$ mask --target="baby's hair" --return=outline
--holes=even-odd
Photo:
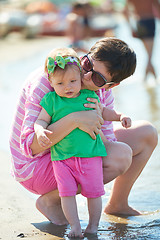
[[[78,61],[80,62],[80,61],[76,52],[71,48],[66,48],[67,47],[63,48],[56,48],[52,50],[51,51],[48,55],[45,61],[45,73],[49,74],[48,73],[48,70],[47,66],[48,58],[50,57],[54,59],[57,57],[55,56],[61,55],[63,57],[73,57],[77,58]]]

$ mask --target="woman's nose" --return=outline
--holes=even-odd
[[[90,71],[84,74],[84,79],[89,81],[90,79],[91,81],[92,71]]]

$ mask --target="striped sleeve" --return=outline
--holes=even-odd
[[[40,112],[42,107],[39,104],[42,98],[47,92],[51,91],[51,89],[50,85],[45,78],[40,75],[40,76],[38,80],[38,85],[36,80],[36,84],[32,79],[30,86],[29,84],[27,88],[25,86],[23,94],[25,97],[25,102],[23,102],[24,114],[23,118],[23,122],[21,126],[20,142],[20,146],[23,156],[24,154],[26,157],[33,158],[30,146],[33,140],[34,134],[34,124]],[[18,107],[21,107],[21,103],[20,106]]]
[[[113,109],[114,107],[114,96],[113,98],[112,90],[111,89],[107,91],[104,89],[100,89],[98,94],[101,102],[104,107],[109,107],[107,108]],[[102,127],[102,131],[107,139],[107,140],[111,141],[115,141],[117,140],[114,133],[113,127],[113,123],[110,121],[104,121],[104,123]]]

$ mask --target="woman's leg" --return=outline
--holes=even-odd
[[[140,215],[140,213],[128,205],[128,197],[130,192],[133,185],[145,166],[149,159],[156,146],[158,141],[158,137],[156,129],[147,121],[138,121],[133,123],[132,127],[127,129],[120,128],[115,131],[115,134],[118,140],[127,144],[132,148],[133,154],[132,163],[128,170],[123,174],[116,178],[112,190],[109,200],[104,210],[105,213],[112,214],[136,215]]]
[[[31,186],[33,191],[41,196],[37,199],[36,204],[37,209],[50,221],[55,224],[60,225],[68,224],[68,223],[63,213],[61,206],[61,202],[57,188],[57,185],[53,169],[52,164],[50,153],[48,153],[39,159],[35,168],[33,177],[31,178],[32,182]],[[28,186],[27,184],[27,189],[29,190]]]
[[[61,203],[59,195],[58,190],[54,190],[39,197],[36,202],[36,206],[37,208],[48,220],[57,225],[63,225],[68,224],[68,221],[66,219],[62,210]]]
[[[50,157],[48,157],[48,161],[47,160],[46,158],[41,160],[45,160],[38,163],[38,173],[40,172],[41,174],[36,174],[36,170],[34,173],[35,174],[34,179],[35,179],[34,184],[34,188],[38,188],[39,192],[38,193],[42,195],[37,199],[36,206],[39,211],[49,220],[53,223],[59,225],[69,224],[62,210],[61,201],[58,190],[57,189],[56,177],[55,172],[60,178],[60,174],[61,172],[62,173],[64,177],[64,172],[62,168],[62,167],[63,166],[61,161],[53,162],[50,159]],[[59,170],[53,171],[53,167],[52,164],[54,164],[54,169],[55,169],[57,165],[58,169],[60,169],[60,173],[58,171]],[[77,194],[81,192],[81,189],[79,185],[78,187]],[[60,165],[58,164],[62,165],[59,167],[58,168],[57,164]],[[63,182],[62,180],[61,183],[64,187]],[[65,167],[65,173],[67,169]],[[66,183],[68,184],[69,179]],[[51,190],[51,189],[55,189],[56,190]],[[68,179],[68,177],[65,178]],[[77,185],[76,188],[77,190]]]
[[[132,150],[127,144],[120,142],[111,142],[107,141],[109,142],[105,142],[105,146],[107,151],[107,156],[102,158],[103,166],[103,178],[104,184],[108,183],[113,180],[120,175],[126,172],[130,166],[132,162]]]
[[[154,41],[154,38],[150,38],[146,39],[143,39],[143,42],[147,52],[148,56],[148,63],[146,69],[145,79],[143,80],[146,80],[147,75],[150,71],[154,76],[156,80],[156,75],[152,62],[151,63],[152,57],[152,53]]]
[[[101,197],[97,197],[99,198],[89,198],[87,199],[88,201],[89,220],[89,223],[85,231],[85,233],[89,233],[93,234],[97,233],[99,222],[101,216],[102,208],[102,201]]]
[[[71,230],[68,236],[72,238],[83,238],[82,231],[81,232],[81,227],[78,215],[77,206],[75,196],[69,196],[67,197],[61,197],[62,208],[67,219],[71,227]]]

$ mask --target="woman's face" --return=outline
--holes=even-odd
[[[106,84],[101,87],[96,86],[92,80],[92,71],[88,72],[87,73],[84,69],[84,75],[82,81],[82,87],[83,89],[87,89],[91,90],[96,91],[102,88],[105,88],[106,90],[110,88],[111,86],[111,85]],[[90,58],[92,62],[93,68],[94,71],[98,72],[102,75],[104,76],[107,81],[107,82],[111,82],[112,81],[111,76],[107,71],[106,67],[103,62],[97,61]],[[83,67],[83,60],[82,62],[82,69]],[[112,86],[113,88],[113,85]]]

